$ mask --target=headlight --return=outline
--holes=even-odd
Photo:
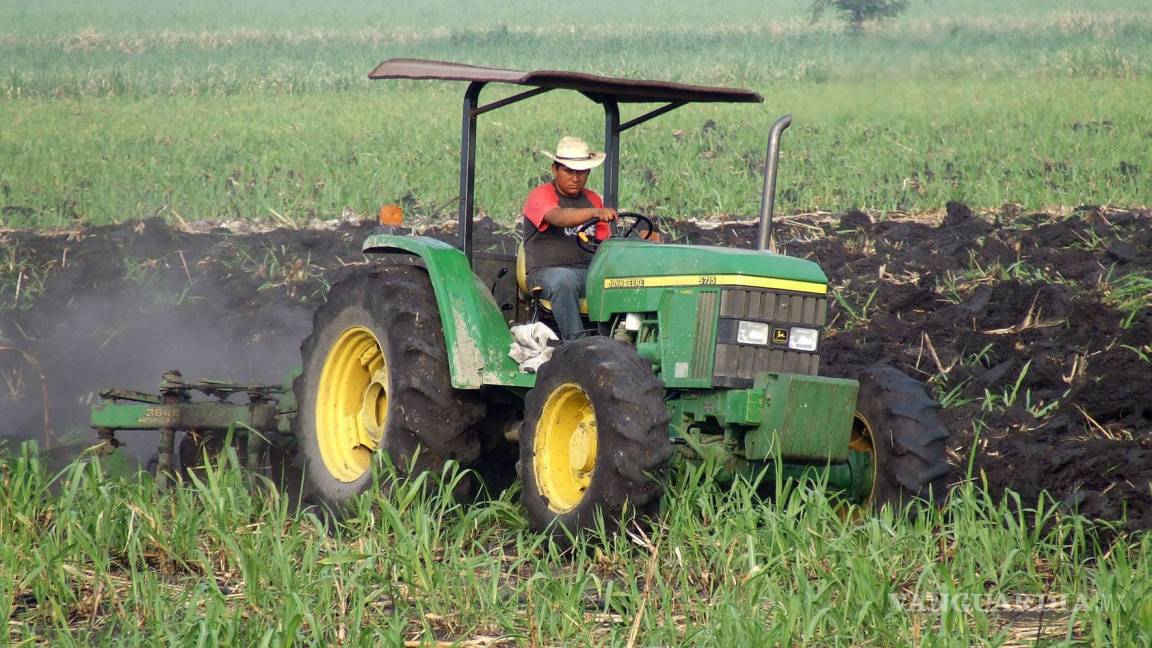
[[[743,344],[747,344],[764,345],[768,344],[770,327],[767,323],[744,321],[740,321],[738,325],[737,336],[738,343]]]
[[[792,327],[789,334],[788,346],[790,349],[804,351],[816,351],[818,343],[818,332],[816,329],[797,327]]]
[[[774,327],[768,323],[742,320],[737,323],[736,338],[737,343],[750,345],[784,347],[794,350],[809,352],[817,351],[820,330],[806,327]]]

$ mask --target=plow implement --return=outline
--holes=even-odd
[[[156,394],[115,388],[102,389],[99,393],[102,402],[92,407],[90,423],[107,449],[111,451],[120,445],[115,433],[125,430],[158,431],[157,455],[157,481],[163,486],[178,467],[186,469],[200,463],[205,455],[216,455],[230,436],[242,464],[254,472],[265,472],[270,464],[270,452],[288,450],[294,446],[290,416],[297,411],[289,377],[282,385],[249,383],[245,384],[213,380],[185,381],[178,370],[164,373]],[[177,446],[177,434],[183,435]]]

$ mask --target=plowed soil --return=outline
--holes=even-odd
[[[1122,299],[1125,275],[1152,277],[1152,211],[1082,208],[1068,215],[974,214],[961,204],[949,204],[946,215],[875,221],[864,213],[782,219],[776,231],[782,252],[819,261],[838,295],[822,345],[822,375],[851,376],[869,364],[885,360],[926,383],[943,402],[959,478],[983,479],[995,495],[1011,488],[1031,503],[1045,490],[1066,506],[1098,519],[1125,520],[1130,530],[1152,527],[1152,319],[1148,293]],[[179,369],[188,377],[276,383],[300,361],[299,344],[310,331],[312,313],[341,265],[362,261],[359,245],[372,226],[345,222],[331,228],[243,233],[205,226],[174,228],[159,219],[62,233],[7,232],[0,235],[0,377],[0,436],[49,439],[56,444],[93,438],[85,426],[88,405],[99,387],[110,385],[153,392],[164,370]],[[750,248],[756,233],[755,223],[663,223],[666,240]],[[479,223],[478,245],[504,254],[513,248],[490,221]],[[429,227],[422,233],[452,239],[454,227]]]

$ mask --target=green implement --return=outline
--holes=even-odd
[[[164,373],[157,395],[110,387],[99,392],[102,402],[92,406],[89,423],[97,432],[106,450],[110,451],[120,445],[115,432],[127,430],[155,431],[159,433],[157,472],[162,485],[179,464],[198,460],[205,439],[220,440],[232,435],[237,442],[240,455],[247,468],[258,470],[265,465],[269,443],[280,449],[292,449],[290,416],[295,413],[295,402],[289,385],[242,384],[211,380],[187,382],[177,370]],[[235,394],[245,394],[247,403],[228,402]],[[181,434],[180,448],[176,444],[176,435]]]

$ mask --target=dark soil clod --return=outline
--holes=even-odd
[[[953,227],[968,222],[973,218],[973,214],[970,208],[965,204],[953,201],[949,201],[946,205],[946,216],[942,224],[944,228]]]

